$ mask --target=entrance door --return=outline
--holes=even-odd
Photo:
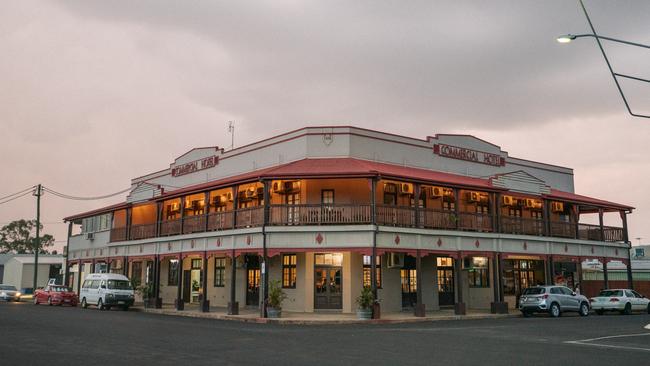
[[[315,267],[315,294],[314,309],[342,309],[342,267]]]
[[[246,279],[247,286],[246,299],[246,305],[259,306],[259,297],[260,277],[261,275],[259,257],[256,255],[248,255],[245,257],[247,274]]]
[[[448,257],[439,257],[437,260],[437,283],[439,299],[439,306],[447,306],[454,305],[455,301],[454,278],[453,259]]]
[[[191,270],[184,270],[183,273],[183,300],[186,304],[190,302],[191,286]]]
[[[402,308],[412,308],[417,302],[417,269],[401,269],[400,271],[402,294]]]

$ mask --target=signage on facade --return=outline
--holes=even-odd
[[[214,167],[218,164],[218,156],[212,156],[197,160],[187,163],[183,164],[172,169],[172,176],[176,177],[192,173],[198,171]]]
[[[445,157],[450,158],[474,162],[494,166],[505,166],[505,158],[501,157],[500,155],[459,147],[443,144],[436,144],[433,146],[435,154]]]

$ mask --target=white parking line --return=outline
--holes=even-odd
[[[644,327],[646,329],[650,329],[650,324],[649,324]]]
[[[639,347],[625,346],[612,345],[599,343],[593,343],[591,342],[609,339],[629,337],[635,337],[650,336],[650,333],[638,333],[636,334],[630,334],[610,336],[600,337],[573,341],[569,341],[563,342],[569,344],[575,344],[579,345],[596,347],[609,348],[622,349],[642,351],[650,352],[650,348]],[[644,328],[650,329],[650,324]]]

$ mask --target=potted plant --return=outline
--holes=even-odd
[[[141,295],[143,300],[144,306],[146,308],[154,307],[155,305],[155,299],[153,299],[153,285],[152,283],[149,283],[135,287],[135,292]]]
[[[283,291],[279,280],[275,280],[269,282],[269,289],[267,307],[266,311],[269,318],[280,318],[281,316],[282,302],[286,299],[287,295]]]
[[[372,309],[375,298],[373,292],[371,288],[366,285],[362,290],[359,296],[357,297],[356,302],[358,306],[357,313],[357,318],[366,320],[372,318]]]

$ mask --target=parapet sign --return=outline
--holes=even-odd
[[[475,150],[459,147],[443,144],[436,144],[433,146],[435,154],[445,157],[450,158],[474,162],[494,166],[505,166],[505,159],[499,155]]]
[[[206,169],[211,168],[217,165],[219,160],[217,156],[211,156],[209,157],[189,162],[173,168],[172,171],[172,176],[176,177],[192,173],[198,171]]]

